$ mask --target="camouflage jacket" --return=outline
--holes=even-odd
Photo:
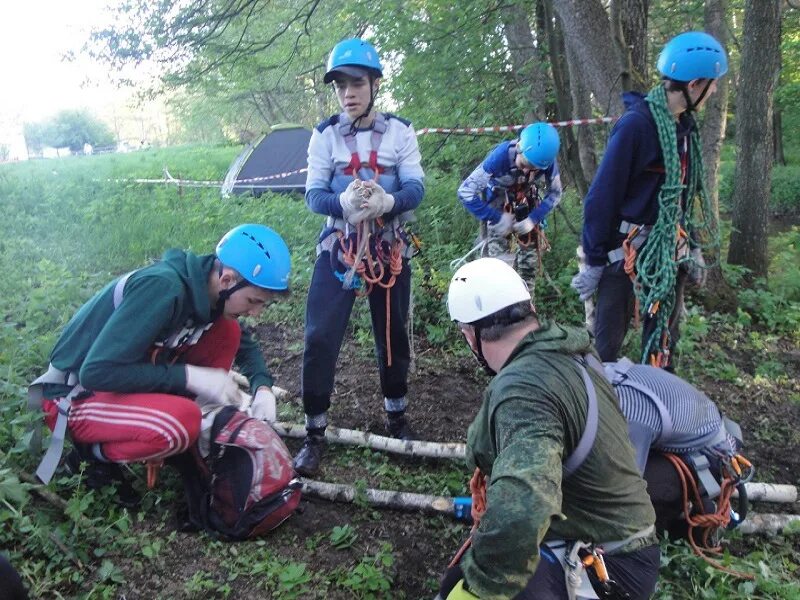
[[[522,590],[538,566],[540,543],[558,539],[603,542],[621,540],[652,525],[655,517],[644,483],[636,466],[624,419],[614,392],[602,376],[588,369],[598,395],[599,422],[595,444],[579,469],[564,480],[561,466],[577,446],[586,423],[587,393],[579,368],[573,357],[591,351],[591,338],[585,331],[542,321],[541,328],[523,338],[487,389],[480,410],[468,431],[467,460],[471,467],[478,466],[487,478],[487,509],[461,562],[468,587],[481,598],[508,599]]]

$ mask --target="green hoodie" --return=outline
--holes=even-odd
[[[507,599],[522,591],[539,564],[541,542],[556,539],[601,542],[620,541],[654,524],[655,516],[645,485],[637,470],[626,424],[612,388],[601,375],[588,368],[597,393],[599,417],[597,436],[591,451],[579,469],[566,479],[562,478],[562,465],[578,444],[586,423],[587,395],[582,376],[573,356],[593,351],[589,334],[585,331],[542,321],[541,328],[523,338],[488,387],[479,412],[468,431],[467,460],[471,468],[478,466],[487,478],[487,509],[461,562],[467,584],[480,598]],[[640,542],[638,547],[655,541],[654,537]]]
[[[159,352],[155,365],[150,360],[151,349],[157,344],[171,347],[169,340],[174,337],[194,336],[195,341],[220,316],[213,311],[208,294],[208,281],[215,262],[215,255],[199,255],[172,248],[164,253],[162,260],[133,272],[125,284],[122,303],[115,310],[113,296],[117,280],[112,281],[81,307],[67,324],[50,356],[51,363],[60,370],[79,373],[79,382],[88,390],[132,393],[143,392],[157,392],[187,395],[184,362],[168,363],[169,352]],[[251,335],[243,328],[236,364],[250,380],[252,391],[263,385],[272,386],[272,380],[261,352]],[[50,385],[44,390],[49,398],[64,394],[64,386]]]

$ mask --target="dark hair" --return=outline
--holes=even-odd
[[[512,326],[536,316],[536,314],[530,301],[522,301],[506,307],[471,324],[474,327],[481,330],[481,338],[485,341],[495,341],[501,338],[507,331]]]

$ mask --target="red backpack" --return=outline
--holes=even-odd
[[[225,407],[215,417],[211,432],[211,447],[209,456],[203,461],[196,449],[176,457],[170,462],[177,467],[183,478],[190,521],[196,526],[227,540],[243,540],[262,536],[282,523],[296,511],[301,497],[301,484],[292,466],[292,458],[285,444],[269,424],[251,417],[233,407]]]

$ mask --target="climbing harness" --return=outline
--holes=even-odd
[[[676,470],[681,481],[683,505],[683,513],[688,525],[688,539],[694,553],[716,569],[743,579],[754,580],[754,575],[728,568],[710,556],[720,554],[721,550],[715,538],[716,533],[722,529],[736,527],[747,514],[737,514],[731,507],[731,498],[735,489],[740,493],[740,513],[746,510],[747,505],[745,483],[753,476],[752,464],[740,454],[721,461],[721,482],[714,512],[705,513],[703,499],[690,466],[678,456],[668,453],[663,454]],[[699,543],[695,538],[695,530],[701,531]]]
[[[325,228],[319,238],[317,253],[329,250],[332,270],[344,289],[353,290],[357,297],[367,296],[379,287],[385,289],[386,305],[386,332],[387,366],[392,366],[391,335],[391,307],[390,292],[403,268],[403,260],[414,257],[421,249],[421,240],[409,229],[408,222],[413,216],[404,214],[387,221],[380,217],[353,225],[342,219],[329,218]],[[367,181],[377,181],[379,176],[393,173],[395,168],[378,165],[378,152],[384,135],[387,130],[387,120],[384,114],[377,112],[371,131],[369,161],[362,162],[358,152],[356,136],[349,118],[344,114],[339,116],[339,131],[351,156],[350,162],[341,172],[355,179],[356,193],[365,199],[372,192]]]
[[[651,90],[646,99],[655,122],[664,159],[665,180],[658,193],[658,217],[647,236],[648,243],[638,250],[635,260],[635,281],[634,290],[641,315],[656,320],[656,328],[643,345],[641,362],[661,366],[668,366],[671,341],[669,322],[675,303],[675,289],[679,264],[692,260],[689,256],[677,258],[676,251],[682,226],[691,236],[693,245],[710,250],[716,255],[719,248],[719,237],[716,221],[704,183],[704,171],[699,134],[690,115],[691,129],[682,160],[679,154],[675,120],[667,105],[666,91],[662,83]]]

